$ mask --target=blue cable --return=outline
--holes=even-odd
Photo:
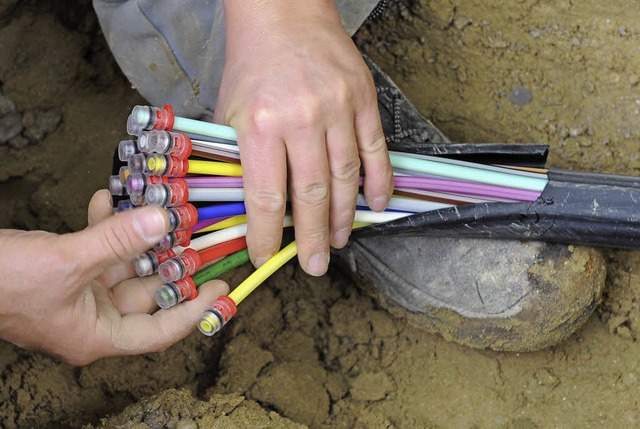
[[[199,208],[197,209],[199,221],[217,218],[234,216],[239,215],[246,214],[246,210],[244,202],[235,202],[237,203],[220,204]]]

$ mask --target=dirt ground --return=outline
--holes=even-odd
[[[637,427],[640,423],[640,308],[640,251],[605,250],[608,271],[603,302],[586,326],[564,343],[542,351],[522,354],[472,350],[411,327],[402,314],[386,312],[363,285],[357,284],[336,265],[324,278],[310,278],[292,264],[287,265],[244,303],[241,310],[219,338],[210,339],[196,333],[165,352],[137,357],[106,359],[80,369],[0,342],[0,426],[50,428],[102,427],[107,428],[303,427],[324,428],[448,428]],[[362,49],[388,73],[423,112],[454,141],[544,142],[551,144],[550,167],[640,175],[640,90],[640,11],[627,1],[472,0],[392,1],[384,18],[366,25],[355,38]],[[0,226],[65,232],[83,228],[90,195],[106,184],[113,148],[124,135],[125,118],[133,105],[143,102],[117,69],[101,36],[89,2],[0,1],[0,140],[0,167]],[[244,267],[226,278],[235,284],[250,272]]]

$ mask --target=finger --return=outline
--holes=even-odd
[[[330,197],[330,214],[329,218],[331,245],[336,248],[341,248],[346,245],[352,228],[359,185],[360,162],[352,118],[347,117],[342,119],[340,123],[329,129],[327,136],[327,148],[329,167],[331,172]]]
[[[286,154],[284,144],[280,139],[261,138],[260,134],[254,134],[239,140],[243,169],[243,178],[245,189],[245,203],[247,215],[247,245],[253,264],[258,268],[278,251],[281,243],[284,216],[286,208]]]
[[[111,195],[108,190],[104,189],[96,192],[90,201],[88,209],[88,226],[94,226],[103,220],[113,216],[112,199]],[[110,288],[126,279],[131,278],[135,276],[135,271],[133,266],[130,262],[126,262],[109,267],[105,269],[98,279],[105,287]]]
[[[325,135],[320,133],[315,135],[299,135],[295,142],[287,145],[287,156],[289,160],[289,185],[296,239],[298,246],[298,258],[303,269],[310,275],[319,276],[324,274],[328,268],[329,258],[329,216],[330,194],[330,176]]]
[[[90,201],[88,208],[88,225],[92,226],[113,215],[112,200],[110,192],[104,188],[94,193]]]
[[[191,301],[184,302],[172,308],[158,311],[153,315],[137,313],[128,314],[122,318],[120,322],[111,327],[111,348],[106,352],[116,355],[125,355],[161,351],[187,336],[195,327],[203,312],[210,308],[217,297],[228,293],[229,289],[227,284],[219,279],[200,285],[198,297]]]
[[[355,126],[360,159],[365,172],[364,187],[365,196],[371,209],[375,211],[381,211],[385,209],[393,192],[393,172],[390,162],[375,95],[374,89],[369,100],[365,98],[361,109],[356,113]]]
[[[76,260],[80,268],[79,272],[84,272],[93,279],[107,267],[122,263],[130,263],[136,255],[147,250],[162,239],[168,232],[169,222],[166,210],[159,207],[147,206],[124,212],[110,217],[91,227],[76,233],[64,235],[65,246],[78,256]]]
[[[156,292],[160,289],[162,282],[158,275],[141,278],[133,278],[121,282],[112,287],[109,292],[110,299],[122,315],[133,313],[149,313],[157,310],[157,304],[155,298]]]

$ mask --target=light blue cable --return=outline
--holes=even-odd
[[[466,161],[459,160],[439,157],[419,154],[407,153],[403,152],[389,151],[391,153],[396,153],[414,158],[430,160],[443,163],[467,166],[471,166],[475,168],[486,170],[490,170],[504,172],[511,174],[531,177],[540,178],[546,178],[546,174],[513,169],[507,167],[503,167],[492,165],[473,163]]]
[[[192,119],[175,116],[173,126],[173,130],[178,131],[219,138],[232,141],[237,141],[237,133],[235,129],[231,127]]]
[[[481,167],[473,167],[471,162],[468,166],[433,160],[421,159],[414,156],[397,153],[389,153],[392,167],[423,173],[436,175],[450,178],[511,187],[535,191],[543,191],[549,181],[545,178],[537,178],[497,171],[488,170]],[[237,131],[232,127],[176,116],[173,125],[174,130],[233,141],[237,141]]]
[[[456,179],[502,186],[506,186],[535,191],[543,191],[547,184],[548,180],[543,178],[536,178],[517,175],[501,172],[481,169],[468,166],[450,164],[407,156],[396,153],[389,153],[392,166],[396,168],[441,176]]]

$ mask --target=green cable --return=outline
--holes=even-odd
[[[173,130],[205,136],[214,137],[232,141],[237,141],[237,133],[235,129],[231,127],[212,123],[209,122],[196,120],[175,116],[173,126]]]
[[[197,287],[208,281],[218,278],[221,275],[250,261],[248,249],[244,249],[232,254],[231,254],[223,259],[207,267],[200,270],[191,277]]]
[[[522,176],[508,173],[488,170],[468,166],[445,163],[412,157],[395,153],[389,153],[390,159],[392,167],[456,179],[522,189],[534,191],[543,191],[549,181],[544,178],[538,178]]]
[[[227,256],[223,259],[207,267],[200,270],[191,277],[197,287],[208,281],[216,279],[221,275],[250,261],[249,253],[247,248],[246,248]],[[281,247],[283,247],[290,243],[294,240],[294,234],[288,231],[283,234],[283,237]]]

